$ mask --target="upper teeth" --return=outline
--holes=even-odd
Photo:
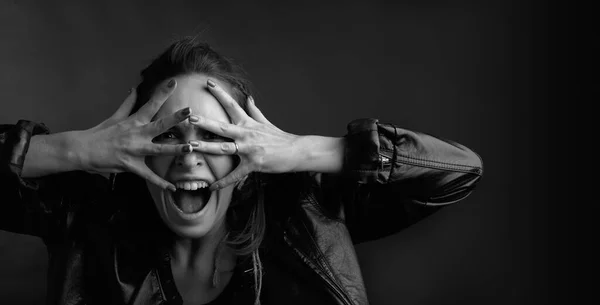
[[[187,181],[185,182],[176,182],[175,185],[178,189],[192,190],[196,190],[200,188],[206,188],[208,185],[208,183],[204,181]]]

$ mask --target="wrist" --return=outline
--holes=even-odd
[[[82,143],[82,139],[84,139],[83,131],[69,131],[64,133],[64,137],[63,142],[61,146],[62,152],[59,154],[65,157],[65,163],[70,170],[86,170],[90,167],[85,164],[89,164],[88,160],[87,155],[84,148],[86,145]]]
[[[51,174],[76,170],[82,169],[81,164],[80,149],[78,149],[76,143],[77,139],[76,132],[64,132],[53,134],[44,134],[36,135],[31,138],[29,148],[23,162],[22,178],[32,178],[45,176]]]
[[[297,142],[300,152],[300,161],[296,170],[297,171],[305,171],[325,173],[336,173],[342,171],[344,157],[345,145],[345,139],[341,137],[329,137],[309,135],[310,136],[302,136],[298,138]]]

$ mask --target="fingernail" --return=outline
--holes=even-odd
[[[131,94],[133,92],[134,88],[129,88],[128,93],[129,94]]]
[[[188,118],[189,122],[194,123],[199,122],[199,117],[195,116],[191,115],[193,116],[191,116]]]
[[[214,88],[216,85],[213,81],[209,79],[208,81],[207,79],[207,83],[209,87]]]
[[[197,141],[192,141],[194,140],[190,141],[189,140],[189,144],[193,147],[197,147],[201,144]]]
[[[220,187],[221,186],[217,183],[214,184],[209,187],[210,192],[211,191],[214,191],[219,189]]]
[[[175,192],[176,192],[176,190],[175,186],[171,185],[168,185],[167,187],[170,191]]]
[[[190,144],[186,145],[182,148],[182,150],[183,152],[188,153],[192,152],[193,150],[193,149],[192,145],[188,145]]]
[[[187,116],[191,114],[191,109],[192,108],[188,107],[186,108],[182,111],[182,115],[185,116]]]
[[[248,100],[251,104],[255,104],[254,100],[252,96],[250,96],[249,95]]]
[[[168,82],[167,87],[169,88],[173,88],[175,84],[175,80],[173,79],[172,79]]]

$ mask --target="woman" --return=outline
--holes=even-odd
[[[355,120],[348,125],[348,134],[340,138],[292,135],[277,128],[258,110],[239,68],[204,44],[187,38],[173,44],[141,73],[142,81],[111,118],[88,130],[50,134],[44,125],[22,120],[15,125],[3,125],[0,130],[1,174],[3,194],[0,229],[42,237],[50,253],[48,296],[50,303],[59,304],[368,304],[367,298],[353,244],[392,234],[434,212],[440,207],[466,198],[482,175],[481,159],[466,147],[370,119]],[[112,173],[110,180],[99,174]]]

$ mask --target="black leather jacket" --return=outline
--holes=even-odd
[[[459,144],[379,122],[374,119],[361,119],[349,123],[343,172],[338,175],[310,173],[292,173],[280,175],[252,174],[236,196],[237,200],[262,200],[265,206],[267,221],[267,233],[260,250],[265,272],[261,297],[264,304],[368,304],[367,295],[353,245],[395,233],[446,205],[456,202],[468,196],[482,176],[482,161],[473,151]],[[175,286],[165,245],[170,233],[156,214],[150,197],[142,180],[130,174],[119,174],[112,184],[102,176],[81,172],[68,172],[35,179],[23,179],[20,175],[31,135],[49,133],[45,126],[27,121],[20,121],[15,125],[0,125],[0,174],[1,198],[0,229],[42,237],[49,251],[48,304],[181,304],[182,300]],[[240,258],[232,290],[230,304],[251,304],[254,298],[252,287],[253,280],[247,259]],[[243,215],[244,204],[237,204],[229,209],[239,209]]]

